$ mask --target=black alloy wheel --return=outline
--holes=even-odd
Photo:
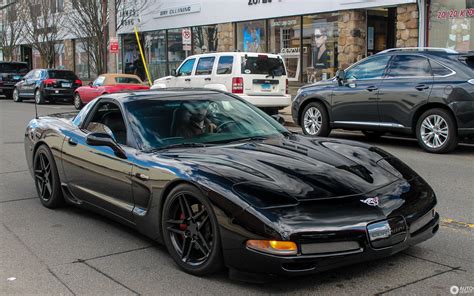
[[[52,208],[56,208],[63,205],[64,201],[60,186],[60,182],[55,162],[51,153],[48,147],[42,144],[37,150],[34,157],[34,178],[37,192],[41,202],[45,207]]]
[[[178,186],[172,190],[165,202],[163,210],[162,221],[162,227],[165,244],[169,252],[177,264],[185,271],[191,274],[202,276],[211,274],[217,271],[221,268],[222,264],[221,246],[217,220],[213,212],[210,204],[198,189],[190,185],[184,184]]]

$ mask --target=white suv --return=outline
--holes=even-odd
[[[291,104],[291,97],[288,93],[288,82],[285,65],[283,59],[278,55],[262,53],[227,52],[195,55],[188,57],[179,67],[177,71],[173,70],[172,75],[155,80],[152,89],[174,87],[200,87],[217,89],[233,93],[254,105],[263,109],[269,113],[273,114]]]

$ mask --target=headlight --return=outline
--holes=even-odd
[[[248,240],[246,243],[247,248],[259,251],[266,253],[277,255],[297,255],[297,247],[296,243],[289,241],[262,240]]]

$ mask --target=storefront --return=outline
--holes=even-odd
[[[181,63],[189,55],[209,52],[240,51],[278,53],[283,57],[287,66],[289,80],[294,83],[305,83],[317,81],[334,75],[338,68],[345,67],[364,57],[395,46],[418,45],[418,0],[390,0],[356,1],[342,0],[326,1],[300,0],[296,6],[292,0],[271,1],[267,0],[214,1],[208,0],[192,1],[187,5],[177,5],[173,0],[161,1],[159,6],[147,8],[148,13],[142,16],[139,24],[140,38],[150,70],[153,79],[167,75]],[[132,26],[125,27],[120,30],[122,48],[121,71],[140,74],[139,53]],[[407,23],[406,17],[416,17],[414,25],[404,26],[397,23]],[[190,32],[189,40],[182,39],[185,31]],[[416,34],[411,31],[416,30]]]

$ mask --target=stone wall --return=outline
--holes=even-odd
[[[233,24],[231,23],[226,23],[224,24],[219,24],[218,27],[218,35],[217,33],[218,42],[217,51],[219,52],[223,52],[234,51],[234,33]]]
[[[408,4],[406,5],[401,5],[397,7],[397,12],[396,35],[396,47],[414,47],[418,46],[419,26],[419,14],[417,4]]]
[[[340,69],[344,69],[365,57],[366,49],[366,14],[365,10],[348,10],[340,12],[338,27],[338,31],[339,35],[338,40],[338,63]]]

